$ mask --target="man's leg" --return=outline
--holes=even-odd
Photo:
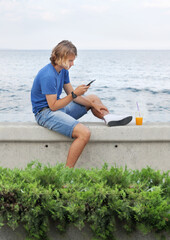
[[[108,114],[109,114],[109,112],[105,110],[101,110],[102,113],[99,113],[96,109],[92,108],[90,108],[87,110],[91,109],[92,112],[94,116],[96,116],[98,118],[103,119],[104,116]],[[98,96],[94,95],[89,95],[85,97],[96,104],[100,105],[102,108],[102,106],[105,107]]]
[[[116,116],[112,114],[109,113],[109,111],[103,110],[102,109],[100,114],[96,109],[92,108],[91,109],[91,110],[93,114],[94,115],[99,118],[104,120],[107,125],[111,127],[112,126],[120,126],[128,124],[132,120],[132,116]],[[99,98],[95,95],[90,95],[85,97],[96,104],[100,105],[102,108],[102,106],[104,107],[103,103],[101,102],[100,98]]]
[[[67,159],[66,166],[70,167],[74,167],[77,161],[85,146],[88,142],[91,134],[89,128],[80,123],[78,123],[75,119],[64,112],[62,111],[51,111],[50,109],[46,109],[39,114],[37,115],[36,120],[38,124],[49,129],[67,136],[75,138],[75,139],[71,145],[68,155]],[[81,110],[79,106],[78,111],[83,113],[81,114],[88,112],[85,110]],[[73,131],[72,129],[73,126]]]
[[[69,151],[67,159],[66,166],[71,168],[75,166],[76,163],[84,148],[88,142],[90,138],[91,132],[90,134],[90,130],[87,127],[80,123],[78,123],[74,128],[72,133],[72,137],[75,138],[76,138],[71,145]]]

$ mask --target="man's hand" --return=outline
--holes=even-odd
[[[109,110],[107,109],[108,108],[103,105],[104,104],[99,104],[93,103],[92,106],[92,108],[96,109],[100,114],[104,114],[109,113]]]
[[[81,85],[77,87],[74,91],[74,92],[77,96],[81,96],[82,95],[88,90],[89,86],[83,85]]]

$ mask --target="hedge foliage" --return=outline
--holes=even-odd
[[[151,231],[158,233],[163,231],[168,232],[170,229],[170,180],[169,171],[161,173],[150,168],[149,167],[141,170],[132,170],[115,167],[108,168],[106,164],[100,169],[73,169],[65,168],[63,164],[58,164],[55,166],[45,166],[37,162],[31,162],[24,170],[16,169],[0,168],[0,224],[1,228],[5,224],[9,225],[12,229],[16,229],[21,223],[27,231],[27,239],[48,239],[49,223],[49,219],[55,220],[58,231],[65,231],[67,226],[71,223],[80,229],[82,229],[86,223],[90,226],[94,234],[94,239],[101,240],[108,240],[115,239],[114,234],[116,227],[116,219],[119,219],[124,228],[128,232],[132,232],[137,229],[147,233]]]

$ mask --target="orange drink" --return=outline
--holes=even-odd
[[[143,123],[143,114],[142,113],[138,111],[138,113],[137,111],[135,115],[136,119],[135,117],[136,121],[136,125],[142,125]]]
[[[143,121],[143,117],[136,117],[136,125],[142,125]]]

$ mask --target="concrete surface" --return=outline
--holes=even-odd
[[[170,169],[170,123],[152,124],[145,124],[141,126],[137,126],[133,124],[119,127],[108,127],[103,123],[83,123],[91,129],[91,138],[83,153],[77,162],[76,167],[83,167],[87,168],[96,167],[101,167],[106,161],[110,167],[112,165],[123,166],[127,165],[128,168],[136,169],[140,169],[148,165],[155,169],[166,170]],[[38,160],[43,163],[53,165],[59,162],[65,164],[69,148],[73,140],[54,132],[39,126],[35,123],[0,123],[0,165],[4,167],[8,167],[12,168],[17,167],[24,168],[31,160]]]
[[[92,232],[89,226],[87,224],[80,232],[80,230],[72,225],[71,224],[68,228],[67,226],[66,232],[61,234],[56,230],[55,223],[51,222],[49,234],[48,235],[51,240],[91,240],[93,236]],[[117,231],[115,232],[115,236],[117,240],[154,240],[163,239],[170,240],[170,235],[167,233],[161,233],[157,235],[153,234],[155,233],[151,233],[145,234],[145,235],[138,231],[133,232],[133,234],[127,234],[120,224],[118,227],[117,225]],[[14,231],[6,225],[0,229],[0,240],[25,240],[26,238],[26,233],[23,227],[21,226],[19,227]]]

